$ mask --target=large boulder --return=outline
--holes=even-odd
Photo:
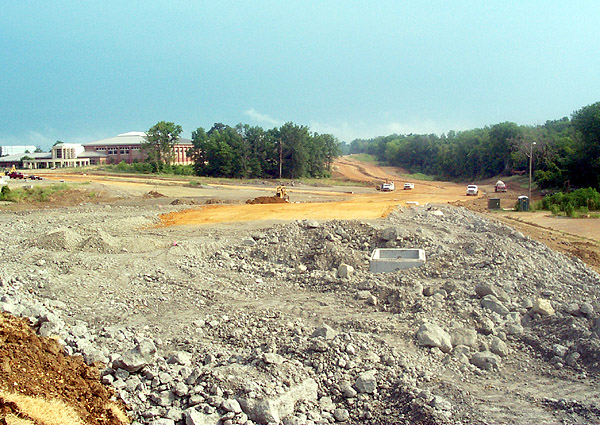
[[[483,352],[478,352],[473,355],[470,360],[471,363],[481,369],[490,371],[493,370],[498,370],[500,365],[500,358],[495,354],[489,351],[481,351]]]
[[[148,339],[140,339],[134,348],[124,353],[121,358],[117,359],[113,362],[113,368],[118,369],[120,368],[126,370],[131,373],[139,371],[149,364],[154,362],[157,349],[153,342]]]
[[[556,312],[555,311],[551,304],[550,300],[545,299],[541,298],[537,298],[533,304],[533,308],[532,309],[534,313],[537,313],[543,316],[547,316],[552,315]]]
[[[495,296],[490,294],[491,295],[485,295],[481,300],[481,306],[496,313],[502,316],[506,316],[510,311],[505,307],[503,303],[498,300]]]
[[[438,347],[442,351],[446,353],[450,352],[452,348],[452,344],[450,335],[438,325],[431,323],[424,323],[419,329],[416,336],[419,344],[422,346],[431,347]]]
[[[300,400],[304,400],[310,402],[316,402],[318,385],[312,378],[309,378],[299,384],[292,386],[289,390],[284,393],[272,398],[241,398],[238,400],[244,413],[246,413],[251,420],[258,423],[280,423],[281,419],[293,413],[295,404]]]
[[[376,371],[370,370],[371,371],[366,371],[360,374],[355,382],[355,386],[359,393],[374,393],[377,387],[376,379],[374,375]]]

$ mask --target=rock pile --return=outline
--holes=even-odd
[[[495,412],[471,394],[480,383],[554,374],[555,379],[581,377],[597,379],[600,359],[599,276],[578,260],[565,257],[511,229],[457,207],[418,207],[396,212],[387,219],[370,223],[298,221],[264,229],[144,229],[126,224],[118,231],[106,224],[116,213],[88,208],[69,213],[72,229],[51,230],[55,217],[32,214],[14,218],[15,227],[2,235],[3,241],[22,241],[20,255],[8,253],[0,267],[0,310],[29,317],[41,335],[59,335],[68,353],[82,355],[87,362],[103,364],[103,381],[117,390],[137,424],[193,424],[458,423],[493,422]],[[427,263],[419,268],[376,274],[369,272],[369,256],[375,247],[426,249]],[[600,406],[579,399],[578,409],[561,408],[558,399],[534,400],[545,405],[542,419],[599,421]],[[73,230],[84,220],[100,229],[92,242]],[[121,223],[128,223],[141,211],[128,207],[117,211]],[[128,252],[127,242],[139,237],[154,242]],[[24,238],[19,229],[37,233]],[[89,247],[84,251],[73,250],[74,245]]]

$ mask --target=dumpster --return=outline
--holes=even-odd
[[[500,199],[498,198],[490,198],[488,201],[488,209],[493,210],[501,209],[500,208]]]
[[[518,203],[520,212],[521,211],[529,211],[529,200],[528,196],[525,196],[523,195],[518,197]]]

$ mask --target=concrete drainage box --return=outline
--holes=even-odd
[[[396,270],[422,266],[426,261],[425,252],[421,249],[409,249],[387,248],[376,248],[373,252],[370,259],[370,272],[378,273],[385,272],[392,272]]]

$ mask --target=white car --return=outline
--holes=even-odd
[[[469,185],[467,187],[466,194],[467,196],[474,195],[472,196],[477,196],[478,194],[478,186],[476,185]]]
[[[404,190],[409,190],[414,189],[414,183],[405,183],[404,186]]]

